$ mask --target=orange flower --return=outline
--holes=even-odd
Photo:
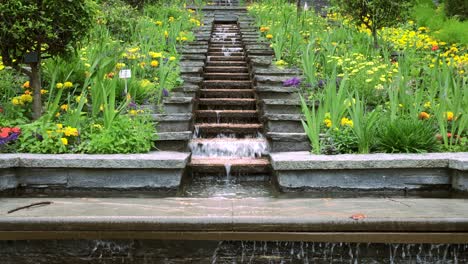
[[[420,113],[418,117],[420,120],[425,120],[430,118],[430,114],[427,114],[429,113],[423,111],[423,112]]]
[[[452,121],[454,117],[454,113],[450,111],[446,112],[445,111],[445,115],[447,119],[447,121]]]
[[[29,89],[30,87],[30,82],[28,81],[26,81],[23,85],[22,87],[25,89]]]

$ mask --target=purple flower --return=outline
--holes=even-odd
[[[21,133],[18,133],[12,132],[10,135],[4,138],[0,138],[0,146],[3,145],[5,145],[11,141],[13,141],[17,140],[20,134]]]
[[[317,85],[319,88],[323,88],[325,86],[326,82],[326,81],[321,79],[321,80],[318,81]]]
[[[163,88],[162,93],[163,97],[168,97],[169,95],[169,91],[165,88]]]
[[[285,87],[289,87],[294,86],[296,87],[300,85],[301,81],[301,79],[297,77],[293,77],[293,78],[285,80],[283,83],[284,88]]]
[[[128,108],[132,109],[136,109],[137,108],[137,104],[133,101],[128,104]]]

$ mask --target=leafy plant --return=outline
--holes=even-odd
[[[379,124],[379,129],[377,134],[376,147],[379,151],[391,153],[418,153],[433,152],[440,149],[440,144],[435,137],[436,131],[432,123],[426,120],[425,121],[419,120],[415,120],[404,117],[398,117],[392,121],[387,119]]]
[[[150,151],[154,144],[155,137],[155,126],[146,116],[139,116],[131,117],[123,115],[118,115],[115,119],[110,127],[106,128],[98,124],[93,125],[88,133],[84,135],[84,139],[80,147],[80,152],[101,154],[124,153],[141,153]]]
[[[320,153],[321,149],[320,133],[322,121],[324,117],[323,107],[320,105],[316,108],[315,103],[310,109],[307,103],[301,95],[301,103],[302,111],[305,117],[305,121],[301,120],[305,131],[311,143],[313,153],[318,154]]]
[[[369,153],[374,144],[375,130],[376,121],[378,120],[379,114],[376,110],[370,112],[366,110],[365,103],[360,99],[358,94],[356,94],[355,99],[351,105],[348,109],[349,114],[353,122],[353,131],[357,139],[358,143],[358,149],[359,153]]]

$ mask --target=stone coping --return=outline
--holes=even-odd
[[[327,155],[315,155],[305,151],[299,152],[279,152],[270,154],[272,166],[274,170],[326,170],[349,169],[387,169],[410,168],[420,169],[441,168],[446,168],[465,171],[468,170],[468,152],[452,153],[438,153],[416,154],[357,154]]]
[[[237,199],[228,198],[103,198],[4,198],[0,204],[0,233],[7,231],[163,231],[215,231],[254,232],[468,232],[468,204],[465,199],[360,198],[354,199],[296,199],[250,198]],[[7,211],[41,201],[48,201],[52,204],[24,209],[8,214]]]
[[[104,155],[92,154],[4,154],[0,155],[0,169],[5,168],[84,168],[127,169],[131,168],[146,169],[154,168],[157,169],[183,169],[188,162],[190,153],[186,152],[155,151],[143,154],[108,154]]]

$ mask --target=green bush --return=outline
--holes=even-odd
[[[155,134],[156,133],[154,124],[145,116],[139,116],[131,117],[123,115],[119,115],[112,123],[111,127],[107,129],[99,125],[93,125],[87,135],[83,135],[84,139],[80,147],[80,151],[85,153],[102,154],[127,153],[144,153],[150,151],[154,144]]]
[[[464,20],[468,18],[468,1],[464,0],[445,0],[445,11],[447,15],[451,17],[454,16],[461,20]]]
[[[380,124],[380,128],[377,133],[376,148],[380,151],[390,153],[417,153],[434,152],[440,149],[440,144],[437,140],[436,135],[436,131],[431,122],[399,117],[393,121],[387,120],[383,120]]]

